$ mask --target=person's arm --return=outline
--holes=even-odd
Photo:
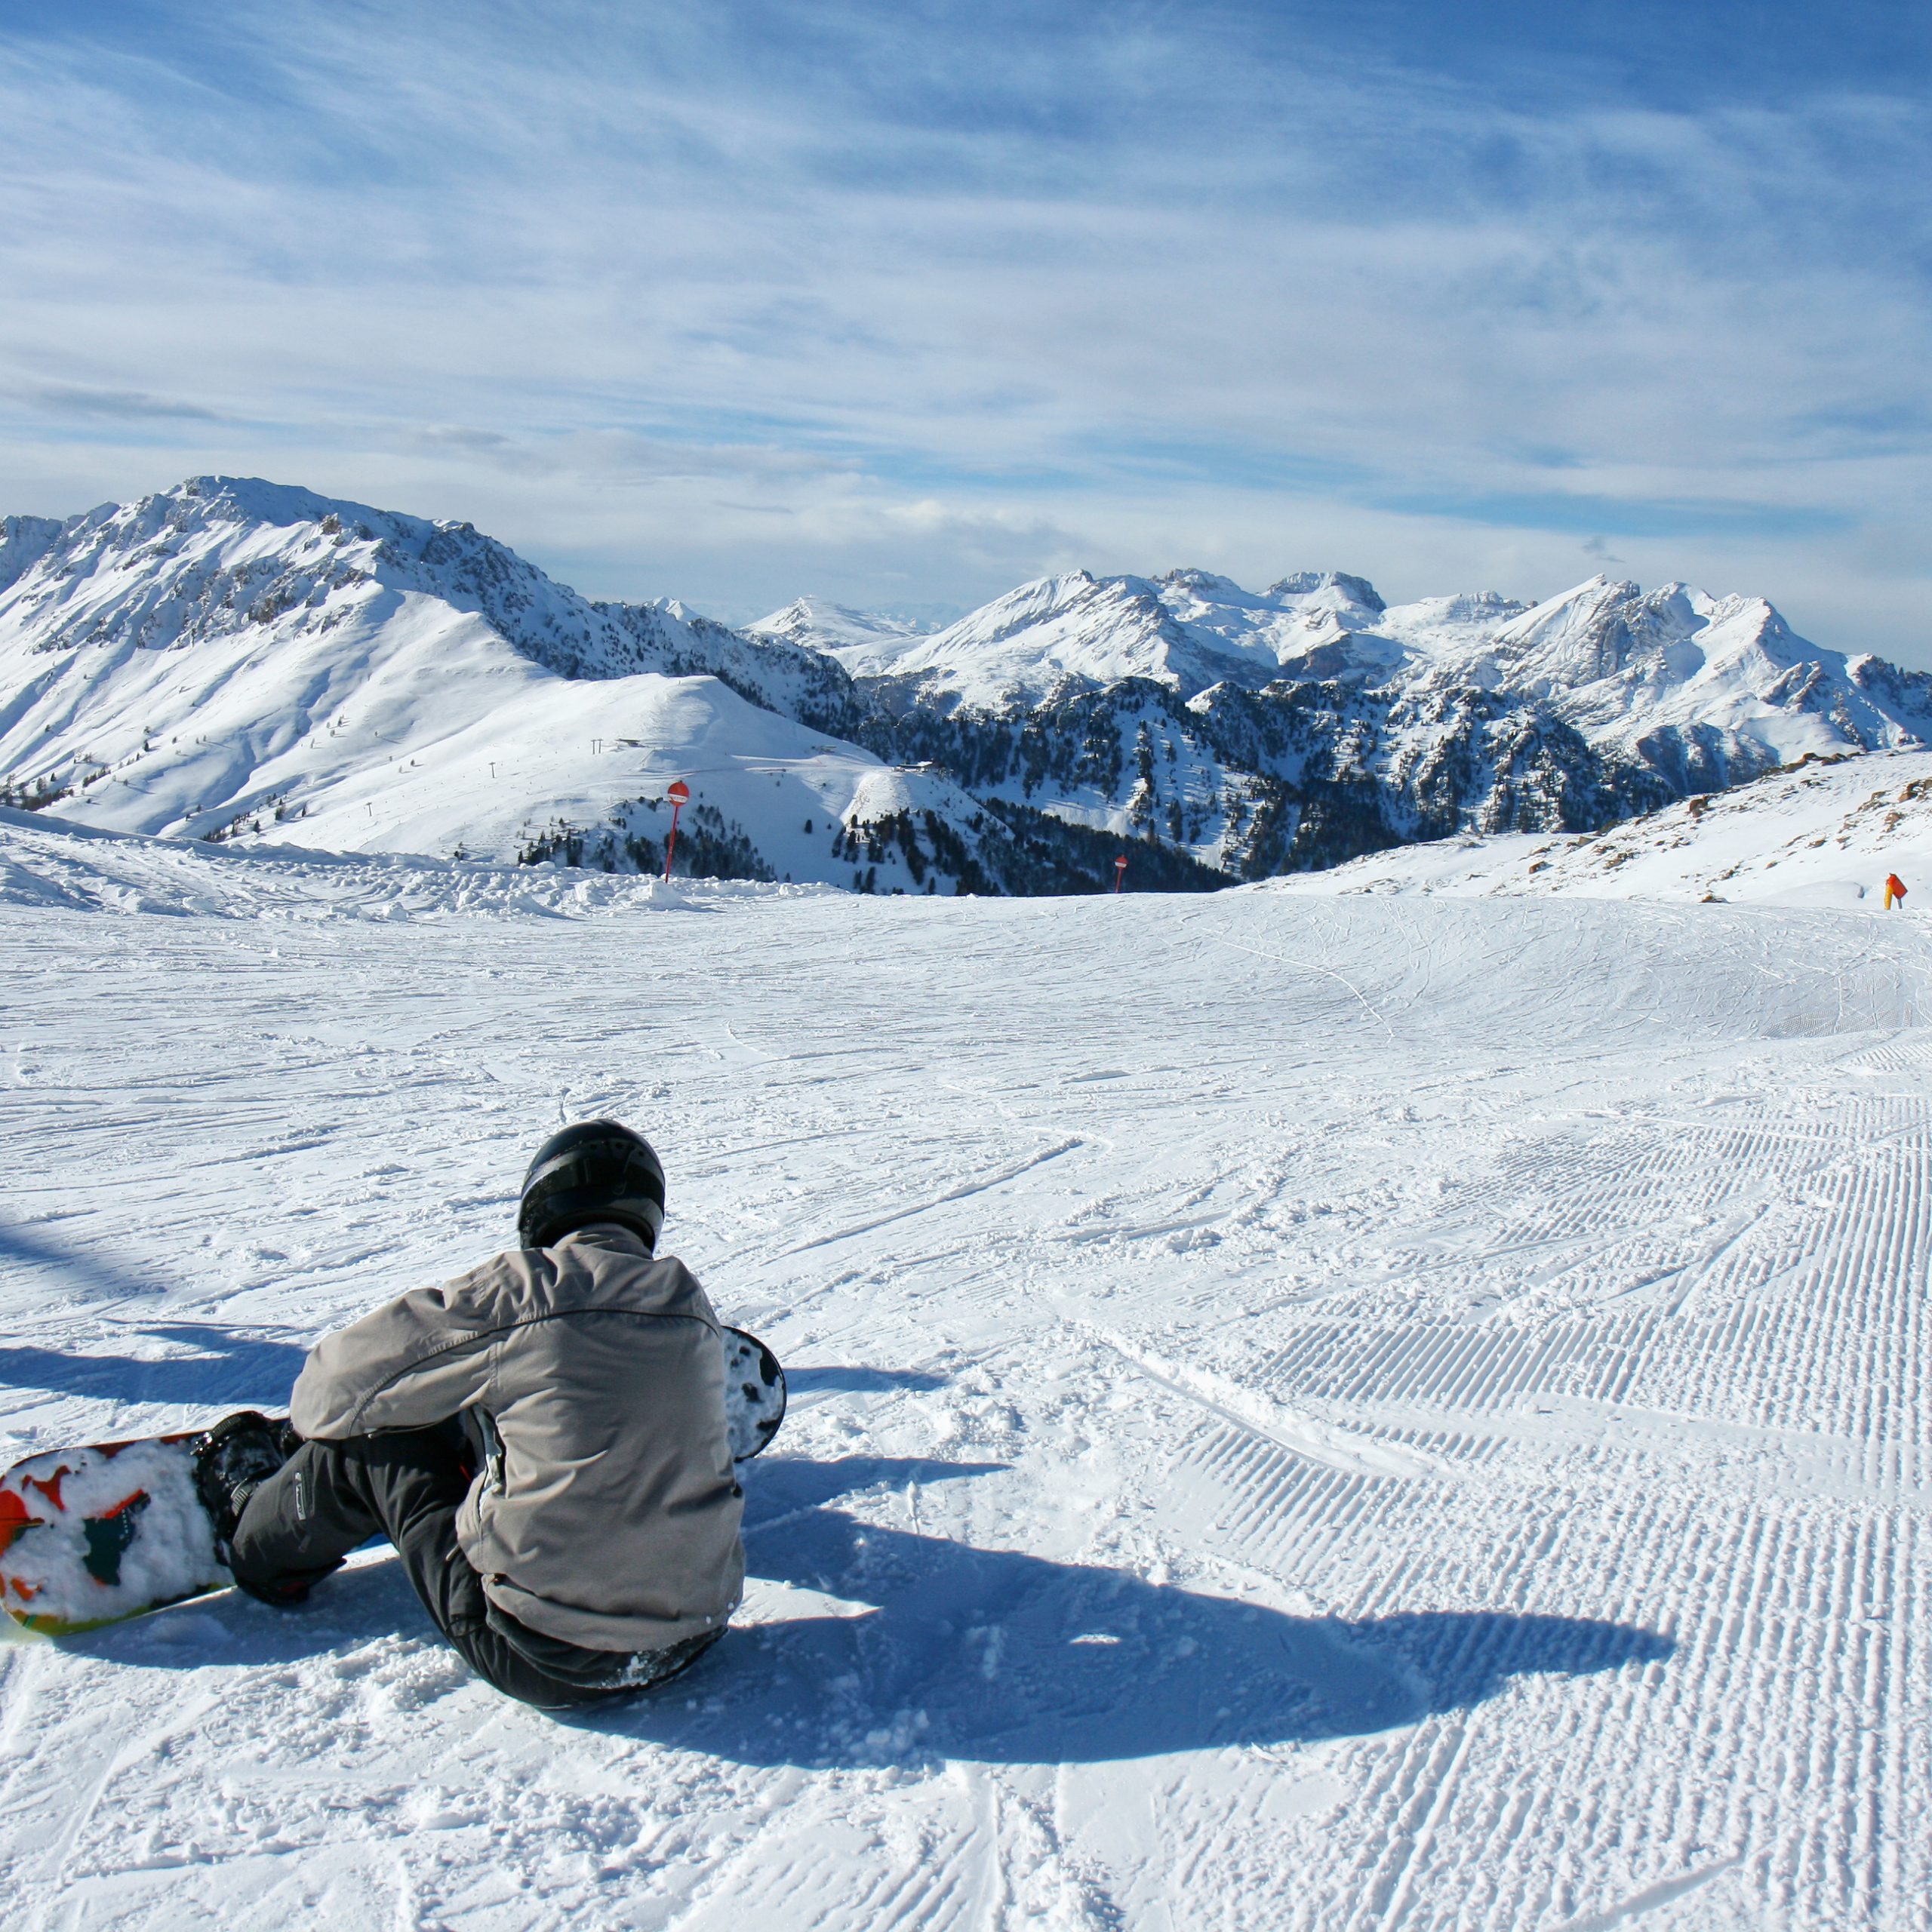
[[[305,1438],[339,1439],[382,1429],[429,1426],[452,1417],[477,1398],[488,1379],[492,1349],[503,1332],[502,1318],[472,1276],[440,1287],[413,1291],[318,1342],[311,1350],[293,1391],[291,1418],[296,1432]]]

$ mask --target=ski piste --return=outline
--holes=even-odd
[[[50,1636],[73,1635],[229,1586],[232,1577],[215,1552],[213,1529],[195,1487],[194,1458],[201,1432],[180,1432],[152,1438],[42,1452],[15,1465],[0,1478],[0,1608],[24,1628]],[[776,1435],[786,1414],[786,1389],[783,1369],[767,1345],[746,1331],[728,1327],[722,1331],[727,1423],[734,1461],[742,1463],[759,1454]]]

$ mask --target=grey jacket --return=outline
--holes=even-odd
[[[739,1602],[743,1583],[741,1502],[727,1436],[718,1321],[698,1281],[675,1258],[653,1259],[639,1238],[623,1228],[600,1225],[570,1234],[552,1249],[509,1251],[438,1287],[414,1291],[318,1343],[310,1352],[293,1392],[292,1423],[303,1437],[336,1440],[383,1429],[426,1426],[463,1413],[490,1451],[457,1515],[457,1540],[497,1607],[530,1629],[586,1648],[625,1653],[660,1649],[721,1626]]]

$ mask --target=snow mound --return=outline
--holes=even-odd
[[[823,886],[651,877],[395,855],[343,854],[276,845],[213,845],[102,831],[41,814],[0,808],[0,905],[127,915],[322,921],[346,920],[389,924],[458,918],[575,919],[709,906],[749,895],[795,896],[826,891]]]

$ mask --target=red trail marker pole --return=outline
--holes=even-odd
[[[1126,855],[1121,854],[1115,860],[1116,879],[1114,891],[1116,894],[1120,892],[1128,862]]]
[[[667,789],[666,797],[672,804],[673,817],[667,841],[663,877],[664,882],[670,881],[679,817],[683,804],[688,801],[691,795],[688,786],[681,780],[675,780]]]

